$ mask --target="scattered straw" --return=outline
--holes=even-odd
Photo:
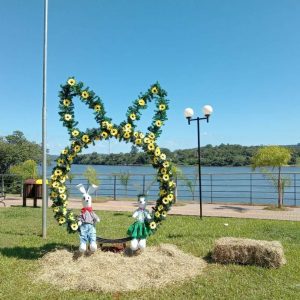
[[[212,257],[214,261],[221,263],[235,263],[256,265],[266,267],[273,267],[277,268],[281,266],[286,263],[284,255],[283,248],[280,242],[276,241],[270,241],[247,239],[227,237],[219,239],[215,241],[215,245],[212,253]]]
[[[129,257],[124,254],[98,251],[94,254],[90,256],[82,256],[75,260],[73,258],[74,254],[66,250],[58,250],[49,253],[40,259],[41,267],[38,273],[34,275],[36,281],[42,281],[50,283],[63,290],[81,290],[110,292],[127,291],[164,286],[175,282],[193,278],[201,273],[206,264],[202,259],[183,252],[173,245],[164,244],[159,246],[146,248],[144,252],[139,255]]]

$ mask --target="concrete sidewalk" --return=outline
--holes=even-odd
[[[266,219],[281,220],[300,221],[300,207],[289,207],[287,211],[273,211],[264,209],[266,206],[231,204],[203,204],[203,216],[227,217],[242,218]],[[93,204],[93,210],[116,211],[124,211],[133,212],[137,207],[137,201],[130,201],[116,200],[118,201],[108,200],[108,201],[99,203],[95,202]],[[172,215],[182,215],[199,216],[200,212],[199,203],[188,203],[180,202],[179,205],[174,205],[169,213]],[[15,206],[22,206],[22,201],[21,197],[8,197],[5,199],[6,207]],[[79,209],[82,207],[80,199],[69,199],[69,208]],[[33,199],[27,199],[27,206],[33,206]],[[155,201],[149,201],[148,205],[148,209],[155,205]],[[37,205],[42,206],[41,200],[38,200]],[[0,208],[4,207],[0,202]],[[49,199],[49,206],[51,205],[51,201]]]

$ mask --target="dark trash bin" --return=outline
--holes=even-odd
[[[33,206],[36,207],[37,207],[37,199],[42,199],[42,184],[39,183],[37,184],[37,180],[34,179],[28,179],[24,181],[23,188],[23,205],[25,208],[27,198],[30,198],[34,200],[33,202]],[[47,189],[47,196],[48,194],[48,187]],[[42,180],[38,180],[40,183],[41,181]]]

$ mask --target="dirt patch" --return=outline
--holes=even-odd
[[[94,254],[90,256],[84,256],[74,259],[74,253],[64,250],[58,250],[49,253],[40,259],[41,268],[35,276],[37,282],[43,281],[54,285],[63,290],[75,290],[96,291],[111,292],[132,291],[146,288],[161,287],[179,281],[187,280],[201,274],[206,265],[203,259],[194,256],[183,252],[173,245],[167,244],[163,244],[159,246],[146,248],[144,252],[139,255],[130,257],[123,253],[115,253],[98,251]]]

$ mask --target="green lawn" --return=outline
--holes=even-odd
[[[193,280],[172,285],[165,288],[120,294],[107,294],[88,292],[69,291],[61,292],[52,285],[31,283],[32,274],[38,267],[37,259],[41,257],[47,252],[59,247],[63,247],[75,250],[78,246],[78,236],[67,234],[65,230],[57,225],[50,210],[48,216],[48,232],[46,241],[41,238],[41,217],[42,213],[40,208],[35,208],[12,207],[14,208],[0,208],[0,299],[300,299],[300,222],[220,218],[205,218],[201,221],[196,217],[188,217],[172,216],[168,218],[158,232],[148,240],[148,245],[156,245],[160,243],[169,243],[177,245],[181,250],[200,257],[206,257],[209,263],[203,274]],[[278,240],[283,244],[287,260],[287,265],[279,269],[268,269],[252,266],[228,265],[220,265],[210,262],[208,255],[215,239],[225,236],[244,237],[257,239]],[[104,237],[124,237],[127,228],[132,221],[131,213],[98,212],[103,221],[98,225],[98,234]],[[223,226],[226,222],[230,226]]]

